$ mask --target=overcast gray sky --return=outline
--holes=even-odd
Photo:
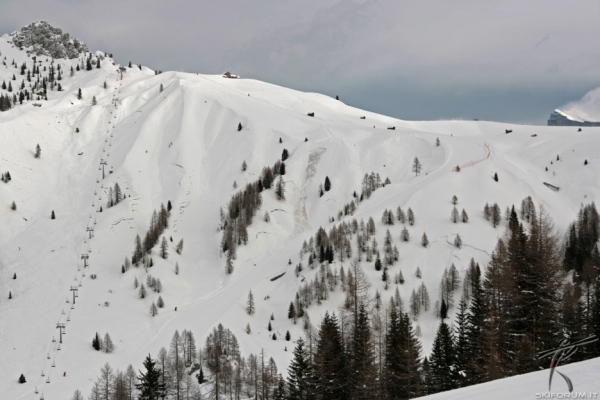
[[[600,86],[600,0],[262,0],[0,0],[0,33],[9,33],[36,20],[45,20],[87,43],[90,49],[112,52],[119,63],[131,61],[156,69],[208,73],[219,73],[228,70],[242,75],[301,90],[337,95],[348,104],[405,119],[475,118],[502,121],[544,124],[552,109],[581,97],[588,91]]]

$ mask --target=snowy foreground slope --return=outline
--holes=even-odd
[[[374,172],[392,182],[374,193],[345,221],[375,218],[380,246],[389,227],[401,258],[390,270],[391,276],[402,270],[406,283],[397,286],[406,305],[413,289],[425,282],[434,304],[442,272],[454,262],[462,277],[471,256],[484,267],[505,225],[494,229],[482,216],[483,204],[497,202],[503,210],[529,196],[548,210],[561,234],[575,217],[580,205],[600,199],[599,147],[600,128],[541,127],[462,121],[409,122],[362,111],[320,94],[304,93],[249,79],[227,79],[217,76],[169,72],[157,75],[146,67],[127,68],[122,81],[110,58],[104,58],[101,68],[62,77],[63,92],[49,91],[48,101],[29,101],[0,114],[0,172],[9,171],[13,180],[0,187],[0,399],[68,398],[77,387],[86,395],[105,362],[122,371],[131,362],[137,371],[146,355],[167,346],[175,330],[192,330],[200,347],[215,324],[222,323],[237,335],[243,355],[264,348],[285,374],[294,344],[282,339],[288,329],[293,341],[302,336],[302,326],[287,319],[287,310],[303,280],[312,279],[315,272],[306,268],[298,278],[293,272],[302,246],[322,225],[327,231],[334,225],[328,221],[360,192],[364,174]],[[225,259],[220,252],[219,211],[238,189],[256,180],[264,167],[274,165],[286,148],[286,201],[277,201],[273,189],[263,192],[263,203],[249,231],[249,245],[239,247],[232,276],[224,274]],[[167,260],[158,257],[158,245],[153,251],[154,266],[146,271],[141,267],[120,272],[125,257],[131,257],[135,235],[145,236],[153,212],[169,201],[174,205],[164,237],[170,238]],[[399,241],[401,225],[387,227],[380,222],[384,209],[412,208],[416,217],[409,243]],[[23,79],[10,61],[32,63],[24,52],[12,47],[5,36],[0,39],[1,58],[8,62],[0,67],[0,80]],[[162,281],[165,307],[153,318],[148,311],[159,295],[149,290],[146,299],[139,299],[133,281],[146,282],[148,273]],[[431,310],[418,318],[425,355],[429,353],[438,322]],[[319,306],[307,308],[314,325],[328,311],[336,311],[345,297],[339,290]],[[384,292],[381,273],[363,261],[373,296],[377,289],[388,300],[397,285]],[[90,343],[95,333],[110,333],[116,348],[112,354],[93,351]],[[450,222],[453,194],[471,218],[467,225]],[[112,208],[107,207],[108,189],[118,183],[127,198]],[[248,291],[255,293],[257,313],[251,317],[244,313]],[[55,60],[65,72],[82,60]],[[419,177],[410,171],[415,156],[424,166]],[[332,189],[319,197],[319,188],[328,176]],[[280,338],[274,342],[266,324],[274,313],[273,330]],[[451,244],[458,233],[465,244],[460,250]],[[424,231],[431,244],[426,250],[419,244]],[[182,255],[175,253],[175,244],[184,239]],[[58,323],[66,324],[60,347]],[[41,158],[33,158],[36,144],[41,146]],[[543,185],[543,181],[561,188],[557,192]],[[421,280],[414,276],[417,266],[424,272]],[[16,383],[22,372],[29,382]],[[52,61],[40,56],[42,68]],[[72,287],[79,291],[73,306]],[[104,179],[100,160],[106,160]],[[271,222],[261,220],[267,210]],[[249,169],[240,171],[244,159]],[[253,334],[243,332],[248,323]],[[284,272],[276,282],[269,279]],[[80,87],[83,99],[76,99]]]
[[[559,371],[570,378],[573,384],[573,392],[569,393],[566,383],[561,376],[555,373],[552,382],[552,390],[548,391],[549,370],[545,370],[511,377],[455,390],[440,393],[419,398],[423,400],[435,400],[439,399],[450,400],[464,400],[479,399],[494,400],[517,399],[566,399],[570,398],[589,399],[596,399],[600,397],[600,386],[598,376],[598,370],[600,366],[600,359],[594,359],[558,367]]]

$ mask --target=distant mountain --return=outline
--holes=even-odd
[[[586,93],[583,98],[577,101],[569,103],[555,110],[548,121],[548,126],[600,126],[600,87]]]

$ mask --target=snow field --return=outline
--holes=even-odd
[[[156,76],[150,69],[128,68],[122,81],[107,58],[100,69],[63,77],[64,92],[51,92],[41,108],[25,104],[0,114],[0,170],[12,172],[13,181],[0,185],[0,216],[5,223],[0,225],[0,352],[6,360],[0,368],[0,392],[7,398],[33,399],[36,383],[47,399],[69,397],[77,387],[86,395],[105,362],[122,371],[130,363],[138,370],[144,357],[168,345],[175,330],[191,329],[199,347],[215,324],[222,323],[237,335],[243,355],[265,349],[285,374],[295,343],[282,339],[288,329],[294,341],[303,334],[302,327],[287,320],[287,308],[303,278],[310,281],[315,274],[306,265],[300,279],[293,274],[301,245],[322,226],[329,231],[331,218],[360,191],[363,174],[376,172],[393,183],[379,189],[344,221],[374,218],[380,250],[387,227],[380,222],[383,209],[412,208],[417,220],[408,243],[400,242],[401,225],[389,226],[401,260],[389,269],[390,278],[400,269],[406,281],[399,289],[406,306],[412,290],[424,282],[434,306],[443,269],[454,263],[463,276],[471,256],[484,267],[505,224],[495,229],[482,217],[483,204],[497,202],[503,210],[527,196],[546,207],[562,232],[574,218],[581,204],[598,200],[599,176],[596,165],[600,129],[549,128],[465,121],[407,122],[359,110],[320,94],[303,93],[249,79],[233,80],[215,76],[168,72]],[[226,208],[236,180],[239,191],[279,158],[285,147],[291,155],[286,162],[286,201],[277,201],[272,190],[263,192],[263,204],[249,229],[249,245],[239,247],[233,275],[224,274],[225,257],[220,254],[219,207]],[[144,237],[153,211],[170,200],[174,206],[164,236],[169,240],[169,258],[163,261],[153,249],[154,266],[146,272],[141,266],[121,274],[121,263],[131,255],[136,234]],[[158,295],[149,289],[147,299],[139,300],[132,281],[145,282],[148,273],[162,281],[165,306],[154,319],[148,312]],[[345,296],[338,288],[322,306],[312,305],[307,310],[315,326],[326,311],[336,311]],[[431,311],[419,317],[424,354],[428,355],[438,322]],[[95,333],[110,333],[117,349],[111,354],[93,351],[90,341]],[[386,302],[396,287],[384,292],[380,273],[363,261],[363,267],[371,283],[371,296],[378,290]],[[113,208],[106,208],[107,190],[117,182],[128,197]],[[458,196],[458,209],[468,211],[470,223],[451,223],[452,195]],[[0,52],[21,65],[26,54],[12,48],[0,39]],[[60,352],[50,340],[58,337],[56,323],[70,317]],[[244,310],[249,289],[253,291],[258,313],[249,317]],[[82,283],[74,310],[65,302],[71,286]],[[333,188],[320,198],[317,189],[328,175]],[[17,68],[0,66],[0,80],[10,78]],[[416,178],[410,167],[416,155],[424,166]],[[271,324],[280,339],[273,341],[267,327],[271,312],[276,318]],[[465,243],[461,250],[451,244],[458,233]],[[81,253],[89,253],[89,267],[83,272]],[[431,244],[426,250],[419,243],[425,231]],[[183,254],[175,254],[175,244],[184,238]],[[32,158],[36,143],[42,147],[42,158]],[[558,193],[547,189],[543,181],[562,187]],[[51,384],[40,378],[41,370],[50,371]],[[86,240],[86,228],[94,226],[94,238]],[[25,385],[16,383],[20,372],[29,380]],[[103,180],[99,160],[108,160]],[[423,272],[422,280],[413,275],[418,265]],[[474,163],[457,174],[452,168]],[[272,216],[269,224],[262,220],[265,210]],[[287,273],[275,282],[269,279],[283,272]],[[75,99],[80,86],[85,99]],[[16,213],[8,207],[13,200],[17,203]],[[253,334],[243,332],[248,322]],[[249,170],[240,171],[245,159]],[[57,220],[48,218],[54,208]],[[173,273],[178,262],[181,274]],[[99,104],[90,106],[94,95]],[[497,171],[499,183],[491,178]],[[10,289],[14,299],[6,300]]]

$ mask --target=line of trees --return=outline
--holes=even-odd
[[[563,249],[549,216],[543,207],[537,210],[531,200],[526,198],[523,203],[520,221],[514,208],[508,210],[508,222],[505,234],[498,242],[486,271],[482,273],[480,266],[472,258],[464,277],[462,295],[453,325],[447,322],[449,312],[455,305],[454,295],[460,284],[458,271],[455,265],[444,271],[440,284],[439,298],[434,307],[434,313],[441,321],[431,355],[419,360],[418,372],[421,394],[437,392],[536,370],[547,365],[548,360],[536,360],[536,352],[553,348],[564,338],[574,341],[594,334],[600,337],[600,255],[598,247],[600,236],[600,218],[594,204],[581,208],[577,220],[570,226]],[[337,255],[343,247],[348,234],[357,233],[358,254],[363,252],[362,243],[367,243],[372,231],[354,221],[334,226],[328,234],[322,227],[309,241],[304,243],[300,255],[309,253],[309,267],[318,269],[313,279],[302,284],[288,310],[288,317],[294,321],[302,317],[305,328],[311,324],[304,310],[314,302],[320,303],[328,298],[330,292],[339,287],[346,293],[344,307],[340,309],[340,331],[345,345],[349,345],[347,320],[353,321],[352,311],[357,303],[356,286],[364,287],[364,279],[355,277],[361,268],[346,271],[332,267],[329,259],[320,260],[315,249],[332,249]],[[412,295],[407,314],[414,319],[430,303],[427,288],[422,285]],[[572,361],[600,356],[600,344],[594,343],[579,351]],[[376,253],[375,269],[381,270],[381,261]],[[383,221],[389,220],[391,212],[385,212]],[[378,303],[379,292],[369,304]],[[373,398],[387,398],[381,391]],[[372,329],[376,332],[377,321],[372,320]],[[403,309],[398,295],[394,301]],[[385,362],[375,369],[382,372]],[[302,271],[301,261],[295,269]],[[381,375],[377,382],[386,381]],[[395,283],[401,283],[398,275]],[[500,208],[495,204],[496,214]]]
[[[131,262],[133,265],[138,266],[140,262],[146,263],[146,255],[150,254],[152,249],[157,243],[161,235],[168,226],[168,220],[170,213],[162,203],[159,213],[155,210],[152,215],[149,229],[146,233],[143,243],[138,233],[135,239],[134,246],[134,250],[132,255]]]
[[[575,341],[593,334],[600,335],[600,258],[598,250],[600,220],[594,204],[583,207],[568,233],[565,250],[561,247],[559,238],[546,211],[528,204],[529,221],[519,219],[515,209],[511,209],[505,234],[499,239],[485,271],[472,259],[463,280],[462,299],[458,302],[453,322],[448,319],[448,311],[454,307],[452,295],[458,288],[459,275],[455,265],[444,271],[440,285],[439,324],[430,354],[423,356],[418,331],[397,290],[385,303],[377,290],[372,298],[362,265],[355,259],[347,270],[335,270],[327,261],[320,264],[310,289],[299,291],[288,309],[288,318],[295,320],[302,318],[306,338],[297,339],[286,382],[278,372],[276,365],[263,354],[241,357],[237,340],[232,332],[220,325],[209,334],[202,351],[196,351],[192,333],[175,334],[169,351],[163,348],[155,360],[148,357],[145,364],[149,369],[140,373],[133,392],[147,390],[148,376],[155,376],[153,388],[167,399],[197,399],[205,397],[216,399],[247,397],[284,400],[337,398],[342,399],[406,399],[537,370],[549,363],[535,358],[537,352],[554,348],[565,338]],[[347,297],[337,315],[326,313],[316,329],[303,309],[309,304],[307,292],[322,284],[319,296],[336,288],[339,282]],[[328,234],[322,229],[302,247],[305,254],[326,243],[334,249],[343,236],[343,230],[362,229],[352,223],[338,226]],[[600,343],[596,342],[582,348],[569,361],[575,361],[600,356]],[[415,293],[413,302],[426,309],[429,295],[422,284]],[[361,234],[374,235],[366,226]]]
[[[150,399],[189,400],[239,398],[282,399],[277,393],[284,393],[284,380],[278,372],[275,362],[262,351],[258,354],[250,354],[247,358],[241,356],[237,339],[231,331],[219,324],[207,337],[203,348],[197,348],[193,332],[185,330],[181,333],[175,331],[168,350],[162,347],[155,358],[148,355],[143,363],[143,369],[136,373],[130,364],[124,372],[116,371],[107,363],[103,366],[88,398],[94,400],[119,400]],[[71,399],[76,400],[84,399],[81,392],[77,389]]]
[[[7,85],[4,80],[0,88],[11,93],[15,90],[16,92],[12,94],[0,94],[0,112],[5,111],[10,109],[18,103],[22,105],[24,101],[47,99],[48,90],[52,90],[63,91],[62,86],[60,82],[63,78],[63,71],[60,64],[56,64],[52,61],[48,67],[44,66],[40,71],[40,65],[36,65],[37,59],[34,55],[32,59],[33,63],[32,67],[28,68],[26,63],[22,63],[20,67],[13,61],[12,66],[20,70],[20,74],[23,78],[21,84],[15,83],[15,89],[10,80]],[[76,70],[91,70],[92,63],[96,64],[96,68],[100,68],[100,63],[102,56],[92,59],[92,53],[88,53],[85,69],[82,58],[81,65],[76,64]],[[71,67],[70,77],[74,76],[75,70]],[[16,77],[14,73],[11,81],[16,81]],[[82,98],[80,89],[78,95],[78,99]],[[26,86],[26,80],[28,83],[28,89]]]
[[[278,159],[272,167],[264,167],[260,176],[257,181],[247,184],[245,188],[235,193],[230,200],[227,206],[227,213],[221,209],[220,216],[221,223],[220,228],[223,232],[221,242],[221,251],[227,255],[227,265],[231,264],[236,258],[236,252],[237,246],[247,244],[248,238],[247,227],[252,224],[254,216],[262,204],[262,192],[275,186],[276,197],[280,200],[285,199],[285,185],[281,177],[285,174],[285,163]],[[277,176],[281,179],[276,180]]]

